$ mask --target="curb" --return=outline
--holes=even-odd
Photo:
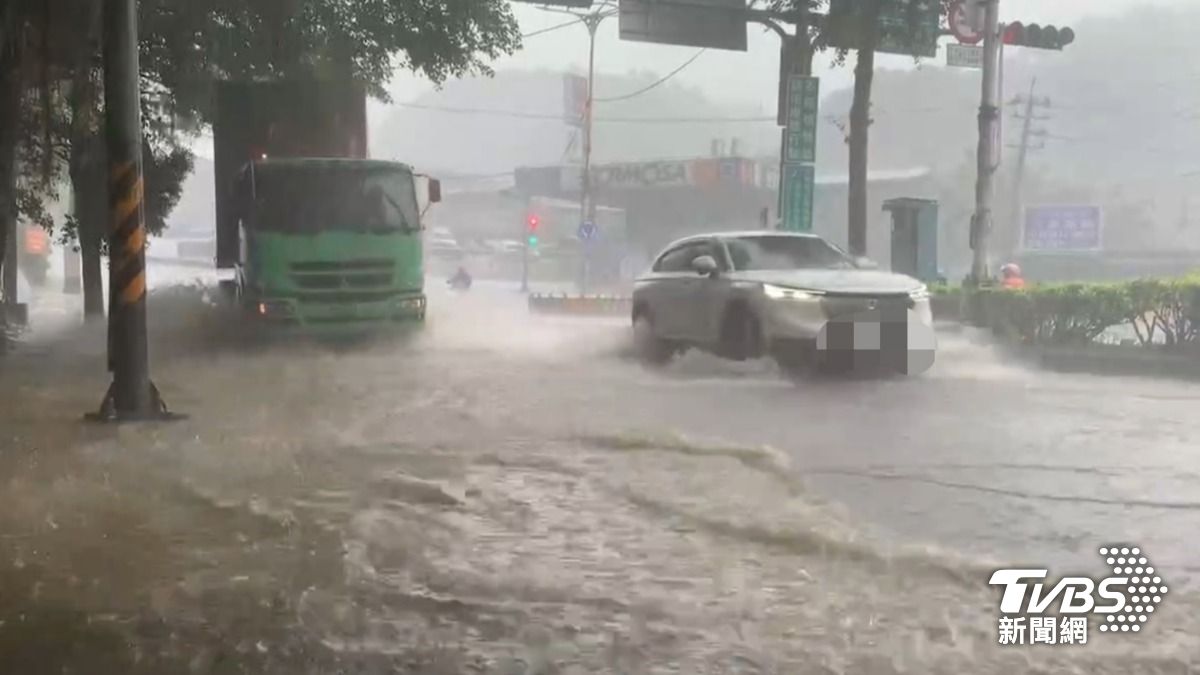
[[[1004,353],[1036,367],[1055,372],[1083,373],[1104,376],[1144,377],[1179,380],[1200,381],[1200,350],[1194,354],[1166,351],[1162,349],[1138,345],[1124,346],[1097,344],[1082,346],[1028,345],[1018,343],[996,336],[997,343]],[[971,327],[990,332],[986,327],[973,325],[955,317],[934,315],[938,333],[961,333],[964,329]]]
[[[1019,347],[1018,352],[1029,357],[1044,369],[1060,372],[1088,373],[1098,375],[1151,377],[1188,380],[1200,380],[1200,357],[1168,352],[1145,347],[1116,347],[1099,345],[1080,348],[1052,347]]]

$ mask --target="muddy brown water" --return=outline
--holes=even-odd
[[[1007,648],[995,645],[997,595],[985,586],[990,563],[963,546],[889,533],[818,486],[832,479],[797,465],[794,453],[698,418],[761,417],[794,388],[761,363],[734,367],[693,356],[666,372],[646,371],[629,358],[624,323],[530,318],[517,297],[500,291],[436,298],[425,330],[359,345],[247,344],[195,290],[160,293],[154,305],[154,377],[169,403],[190,418],[167,425],[89,426],[79,420],[103,392],[102,326],[38,334],[0,363],[0,381],[7,387],[0,421],[0,673],[957,673],[1184,673],[1196,650],[1194,603],[1184,591],[1173,597],[1143,636],[1094,638],[1087,647]],[[937,378],[1024,378],[1030,375],[989,361],[951,360]],[[711,401],[686,425],[670,401]],[[774,412],[777,426],[795,424],[802,411]],[[873,395],[859,382],[843,396],[850,401]]]

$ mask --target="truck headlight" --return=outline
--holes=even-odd
[[[267,317],[287,317],[293,315],[293,308],[290,303],[283,301],[272,301],[268,300],[257,303],[257,312],[260,316]]]
[[[825,293],[819,291],[795,289],[767,284],[763,284],[763,293],[769,298],[775,300],[791,300],[804,301],[819,300]]]

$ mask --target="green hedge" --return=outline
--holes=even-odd
[[[1111,328],[1130,324],[1140,344],[1144,346],[1163,345],[1169,348],[1200,347],[1200,274],[1176,279],[1141,279],[1127,282],[1099,283],[1034,284],[1022,290],[1009,290],[993,287],[970,291],[971,297],[963,287],[931,286],[934,298],[944,307],[973,300],[981,313],[980,319],[999,334],[1028,344],[1079,345],[1091,343]]]

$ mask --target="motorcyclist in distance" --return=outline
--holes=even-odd
[[[448,284],[451,288],[459,290],[466,290],[470,288],[472,284],[472,279],[465,267],[460,266],[454,275],[448,280]]]

